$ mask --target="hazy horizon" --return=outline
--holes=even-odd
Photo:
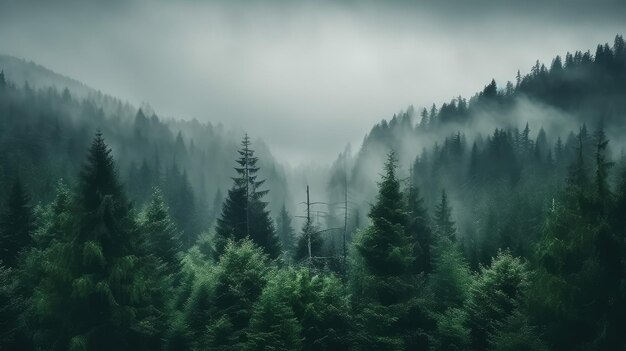
[[[356,147],[374,124],[411,105],[418,107],[440,104],[460,95],[468,98],[494,78],[501,85],[514,78],[518,68],[524,75],[537,59],[547,65],[554,56],[577,50],[595,50],[596,43],[611,42],[615,35],[626,32],[622,17],[624,5],[612,0],[591,4],[580,1],[525,2],[503,1],[501,6],[478,0],[471,7],[450,1],[419,5],[398,1],[382,4],[352,1],[322,2],[264,2],[186,1],[176,4],[141,1],[102,6],[96,1],[20,2],[1,1],[0,28],[0,52],[32,61],[138,106],[148,102],[161,116],[221,123],[228,127],[244,129],[265,141],[278,159],[291,165],[332,162],[348,143]]]

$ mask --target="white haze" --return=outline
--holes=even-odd
[[[608,0],[590,4],[580,1],[489,1],[463,2],[443,1],[436,5],[413,5],[403,2],[311,1],[230,1],[137,1],[133,2],[83,1],[2,1],[0,5],[0,52],[31,60],[137,105],[148,103],[161,115],[212,122],[243,129],[266,142],[277,159],[294,165],[316,163],[329,164],[348,142],[355,148],[373,124],[410,105],[423,106],[447,101],[458,95],[470,96],[494,78],[501,83],[512,79],[519,68],[524,74],[537,59],[548,64],[553,56],[574,50],[594,49],[597,43],[611,41],[616,34],[625,32],[623,5]]]

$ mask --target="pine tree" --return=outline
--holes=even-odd
[[[242,140],[242,147],[238,152],[241,157],[236,161],[238,165],[235,169],[238,176],[234,178],[234,185],[229,191],[223,207],[221,216],[218,220],[216,231],[216,251],[218,255],[222,253],[229,240],[238,241],[248,238],[265,250],[272,259],[277,258],[280,253],[280,244],[275,233],[275,229],[267,208],[267,203],[263,201],[263,197],[268,194],[268,190],[260,190],[265,181],[258,179],[257,173],[260,169],[257,165],[258,157],[254,156],[254,152],[250,147],[251,143],[247,133]]]
[[[436,311],[443,313],[447,309],[461,307],[468,295],[468,289],[471,277],[469,266],[458,244],[445,239],[442,239],[434,249],[433,271],[430,277],[430,287],[435,297],[435,301]]]
[[[512,256],[507,252],[499,252],[497,256],[493,259],[489,267],[481,267],[480,275],[478,275],[469,290],[469,296],[467,304],[468,321],[473,349],[480,350],[487,349],[489,336],[495,335],[498,327],[517,311],[524,299],[530,282],[529,267],[520,259]]]
[[[530,309],[533,319],[545,325],[545,338],[549,345],[556,349],[588,348],[611,349],[623,349],[625,345],[620,331],[626,324],[623,312],[626,308],[626,302],[622,289],[624,278],[623,256],[626,251],[622,234],[610,227],[612,222],[605,207],[612,202],[605,182],[608,175],[608,165],[604,153],[607,146],[606,140],[600,134],[596,139],[596,164],[595,189],[590,190],[592,182],[587,177],[583,154],[584,134],[581,129],[576,159],[571,167],[564,193],[548,215],[543,228],[542,239],[537,246],[535,257],[537,265],[530,295]],[[586,331],[572,334],[571,330]]]
[[[151,199],[144,213],[143,219],[140,224],[142,233],[145,236],[147,253],[154,255],[168,268],[166,270],[170,275],[177,271],[178,263],[177,255],[181,248],[181,234],[176,227],[170,218],[167,207],[164,201],[162,192],[157,188],[155,188]]]
[[[281,281],[270,279],[259,299],[254,306],[247,334],[247,339],[244,350],[257,350],[261,351],[268,350],[285,351],[300,350],[302,341],[301,332],[301,327],[290,304],[291,300],[285,299],[284,295],[285,291],[281,285]]]
[[[436,341],[434,346],[436,350],[465,349],[469,346],[469,329],[466,325],[467,314],[462,308],[468,296],[468,290],[471,280],[471,273],[468,262],[463,255],[460,247],[455,238],[456,231],[454,223],[451,219],[452,210],[448,203],[447,196],[444,189],[441,200],[435,211],[435,230],[436,236],[433,248],[433,271],[429,279],[429,289],[434,297],[433,309],[436,321]]]
[[[286,209],[286,206],[283,204],[281,211],[277,220],[277,229],[278,235],[281,245],[282,250],[286,253],[286,257],[290,257],[294,249],[295,232],[292,226],[292,219]]]
[[[304,224],[295,249],[294,256],[294,260],[297,262],[304,262],[319,267],[323,266],[323,262],[319,260],[315,260],[315,258],[323,256],[322,252],[323,244],[323,240],[319,232],[319,228],[315,225],[311,219],[307,219]],[[309,262],[309,252],[311,258],[314,262]],[[309,250],[309,241],[310,243],[310,253]]]
[[[334,274],[320,273],[314,273],[303,267],[280,269],[272,273],[261,297],[255,307],[255,313],[258,308],[264,309],[257,322],[253,313],[248,336],[249,340],[283,340],[292,345],[292,349],[301,349],[305,351],[318,351],[345,350],[350,348],[350,320],[347,295],[342,283]],[[294,342],[294,336],[299,338],[298,343]],[[281,321],[278,316],[286,317]],[[284,324],[284,329],[277,327]],[[283,320],[290,322],[285,325]],[[279,308],[270,308],[275,305]]]
[[[601,206],[606,210],[611,199],[612,195],[609,188],[608,179],[608,174],[609,170],[614,164],[613,162],[607,161],[607,147],[609,142],[606,138],[606,134],[601,127],[595,134],[595,153],[596,169],[595,182],[597,198]]]
[[[5,77],[4,70],[0,70],[0,89],[5,88],[7,84],[6,81]]]
[[[220,213],[220,210],[224,201],[224,200],[221,189],[217,189],[217,190],[213,199],[213,201],[211,209],[210,221],[209,222],[211,225],[217,220]]]
[[[16,265],[20,252],[32,244],[32,236],[35,228],[32,210],[29,204],[29,197],[18,178],[14,183],[12,187],[4,210],[0,217],[0,259],[6,266],[10,268]]]
[[[35,215],[37,219],[37,228],[34,233],[33,238],[33,247],[38,250],[42,250],[48,247],[53,240],[67,240],[74,229],[74,217],[72,213],[73,208],[71,194],[69,190],[62,179],[58,181],[56,188],[56,195],[50,204],[40,209]]]
[[[479,182],[480,176],[480,172],[479,155],[478,148],[476,142],[474,142],[471,150],[469,163],[468,170],[468,176],[470,180],[475,183]]]
[[[255,303],[261,294],[267,282],[269,267],[267,255],[258,247],[249,240],[245,239],[237,243],[229,243],[220,259],[214,280],[214,290],[211,297],[211,307],[210,312],[211,320],[207,321],[208,325],[201,330],[206,332],[205,336],[206,342],[202,349],[221,350],[240,350],[246,345],[246,334]]]
[[[449,204],[447,195],[445,190],[442,190],[441,201],[437,206],[435,210],[434,217],[434,224],[435,232],[437,237],[435,241],[438,241],[442,239],[446,239],[452,242],[456,242],[456,230],[454,221],[451,219],[452,215],[451,212],[452,210]]]
[[[357,316],[357,350],[403,350],[408,344],[406,338],[412,331],[407,328],[406,321],[411,309],[411,304],[416,282],[413,273],[414,260],[411,239],[405,228],[407,221],[406,207],[400,189],[400,185],[396,175],[397,159],[392,151],[388,156],[384,167],[385,172],[380,183],[377,197],[369,212],[372,224],[357,236],[355,246],[357,255],[352,268],[353,298]]]
[[[566,181],[566,185],[567,189],[564,195],[572,199],[575,198],[577,206],[588,207],[589,200],[588,196],[590,185],[591,187],[588,171],[588,167],[586,161],[586,131],[585,126],[582,127],[577,137],[578,144],[576,148],[576,153],[574,162],[569,166],[568,175]],[[573,205],[574,201],[568,201],[568,203]]]
[[[20,317],[25,307],[25,303],[24,299],[19,292],[20,278],[15,270],[7,267],[0,261],[0,350],[27,350],[32,349],[32,345],[29,345],[27,335],[24,334],[25,329]]]
[[[42,252],[45,259],[45,273],[39,282],[29,303],[29,314],[37,328],[35,343],[40,347],[49,347],[54,344],[53,349],[82,349],[105,350],[113,348],[153,348],[155,340],[154,309],[159,310],[161,306],[150,307],[150,293],[147,287],[150,283],[142,273],[143,259],[135,255],[137,242],[136,231],[129,204],[118,180],[112,155],[99,132],[91,144],[86,163],[81,172],[75,202],[76,230],[64,237],[54,241]]]
[[[406,198],[407,200],[407,213],[408,219],[407,226],[407,230],[412,239],[413,245],[413,252],[415,256],[415,273],[419,272],[430,273],[432,268],[431,248],[433,245],[433,239],[430,227],[428,214],[423,204],[423,200],[420,196],[419,188],[411,181]]]
[[[426,108],[423,108],[420,114],[421,118],[419,123],[419,127],[421,130],[425,130],[428,128],[429,124],[429,117],[428,112]]]
[[[168,172],[166,176],[165,193],[169,207],[169,212],[182,232],[182,249],[185,250],[191,247],[196,240],[198,234],[196,200],[186,172],[184,171],[181,172],[175,163]]]

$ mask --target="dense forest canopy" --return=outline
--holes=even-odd
[[[330,167],[300,171],[284,168],[255,136],[206,123],[160,118],[149,106],[135,107],[38,66],[4,56],[0,62],[0,158],[0,349],[15,350],[488,350],[621,350],[626,348],[626,165],[623,151],[626,128],[626,44],[619,34],[611,45],[602,43],[594,52],[577,52],[555,57],[548,66],[537,61],[528,73],[500,86],[493,80],[475,95],[420,109],[410,107],[373,127],[354,156],[347,147]]]

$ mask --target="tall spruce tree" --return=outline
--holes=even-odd
[[[29,204],[30,199],[19,179],[14,182],[12,187],[6,204],[3,212],[0,218],[0,260],[8,267],[15,267],[19,255],[21,251],[31,245],[33,232],[35,228],[32,210]]]
[[[406,207],[400,189],[399,181],[396,175],[397,161],[395,154],[390,152],[384,167],[385,172],[380,183],[377,197],[369,212],[372,224],[357,236],[355,246],[357,255],[352,270],[353,302],[357,321],[356,346],[357,350],[404,350],[408,346],[407,337],[411,332],[405,323],[410,312],[410,303],[415,290],[415,281],[412,267],[414,260],[411,239],[405,228],[407,221]]]
[[[407,202],[407,217],[408,215],[407,229],[412,239],[413,245],[413,252],[415,256],[415,269],[417,273],[421,272],[430,273],[432,264],[431,249],[433,242],[432,233],[430,227],[428,214],[423,204],[423,200],[420,195],[419,188],[411,180],[406,198]]]
[[[459,244],[456,240],[456,230],[452,218],[452,209],[448,202],[446,192],[442,191],[441,201],[435,210],[435,244],[433,248],[433,270],[429,280],[429,288],[435,299],[433,304],[436,322],[436,341],[434,346],[435,350],[462,350],[468,348],[470,341],[470,330],[466,325],[467,313],[462,307],[468,296],[468,290],[471,280],[471,272],[468,263],[463,255]]]
[[[257,174],[260,169],[257,165],[258,159],[251,148],[250,139],[246,133],[241,144],[241,148],[238,152],[240,156],[236,161],[238,166],[234,168],[238,176],[234,178],[234,186],[230,189],[223,205],[221,217],[217,221],[215,244],[217,256],[221,255],[228,241],[239,241],[249,237],[254,243],[258,245],[273,259],[277,258],[280,253],[280,244],[275,232],[273,222],[267,209],[267,202],[263,201],[264,196],[268,194],[268,190],[260,190],[266,180],[259,180]]]
[[[147,286],[151,284],[142,277],[142,258],[135,255],[137,241],[135,226],[127,199],[118,180],[111,152],[99,132],[94,139],[89,150],[86,163],[81,172],[75,202],[76,229],[65,239],[55,240],[43,253],[46,263],[44,267],[45,273],[39,282],[29,303],[32,320],[37,329],[34,339],[37,346],[58,350],[109,350],[114,348],[137,349],[152,349],[155,344],[153,319],[150,312],[160,307],[150,307],[150,294]]]

